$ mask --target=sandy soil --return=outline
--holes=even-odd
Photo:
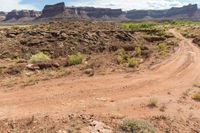
[[[46,115],[57,116],[62,116],[73,113],[85,113],[99,115],[104,115],[111,114],[137,118],[144,118],[161,115],[167,115],[173,117],[180,117],[186,119],[190,117],[200,119],[200,104],[192,99],[191,95],[198,89],[193,86],[199,83],[200,54],[200,50],[192,43],[192,40],[185,38],[175,30],[170,30],[177,38],[181,39],[180,45],[176,52],[170,57],[161,63],[156,65],[149,69],[142,72],[132,73],[126,73],[106,75],[97,75],[93,77],[68,77],[41,82],[39,84],[32,86],[28,86],[24,88],[14,87],[8,90],[0,90],[0,118],[15,118],[19,119],[29,117],[33,115],[40,116]],[[151,97],[158,99],[158,108],[149,108],[147,105]],[[161,106],[167,107],[164,112],[160,111]]]

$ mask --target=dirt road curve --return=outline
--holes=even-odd
[[[183,93],[187,92],[189,93],[194,84],[198,84],[200,71],[199,72],[200,64],[200,50],[193,44],[191,40],[185,38],[174,30],[170,30],[176,37],[181,39],[180,46],[178,50],[169,58],[160,64],[155,66],[150,70],[139,73],[132,73],[116,74],[101,76],[102,75],[91,77],[69,77],[41,82],[37,85],[24,88],[14,88],[8,91],[0,90],[0,118],[22,118],[34,115],[45,115],[49,114],[51,115],[60,116],[72,113],[92,113],[100,115],[103,114],[108,114],[125,115],[131,117],[143,117],[150,116],[162,113],[157,109],[151,109],[146,106],[150,97],[155,97],[158,99],[159,105],[165,104],[166,108],[166,112],[170,115],[192,115],[200,118],[200,112],[197,111],[200,107],[197,102],[193,101],[190,97],[182,100]]]

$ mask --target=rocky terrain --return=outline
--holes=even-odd
[[[46,5],[42,11],[21,10],[21,11],[14,10],[8,13],[7,14],[2,12],[0,16],[2,21],[3,20],[6,22],[31,22],[57,20],[72,20],[119,20],[117,21],[124,20],[138,20],[145,19],[143,20],[151,19],[155,20],[168,19],[180,19],[199,20],[200,18],[200,13],[198,9],[197,4],[192,5],[190,4],[186,6],[176,8],[172,7],[171,9],[161,10],[137,10],[123,11],[120,9],[101,8],[87,7],[66,7],[64,2],[53,5]]]
[[[32,26],[4,28],[1,30],[0,47],[0,58],[4,60],[11,60],[4,64],[1,68],[1,77],[3,78],[8,76],[9,77],[13,75],[20,75],[22,76],[27,73],[32,72],[36,73],[40,70],[48,68],[52,69],[56,68],[60,68],[64,67],[69,66],[67,57],[76,53],[79,52],[86,56],[86,64],[81,67],[86,71],[89,69],[97,69],[96,73],[101,73],[101,69],[105,72],[118,71],[130,71],[126,64],[122,65],[123,66],[118,65],[117,52],[120,48],[124,50],[122,61],[130,56],[131,57],[138,57],[141,61],[141,63],[147,61],[151,64],[150,58],[156,58],[158,59],[166,56],[168,52],[172,52],[176,44],[175,45],[176,40],[174,37],[162,29],[147,29],[129,30],[125,30],[120,23],[110,22],[106,23],[102,22],[51,22],[47,24],[46,23]],[[48,55],[52,60],[43,64],[31,66],[29,65],[29,61],[33,55],[38,53],[42,52]],[[134,52],[137,47],[138,49],[138,54]],[[161,49],[159,52],[159,45],[163,45]],[[103,59],[107,58],[108,62]],[[112,68],[107,66],[114,66]],[[118,66],[121,69],[117,69]]]
[[[69,21],[67,22],[57,21],[52,22],[28,25],[1,25],[0,30],[0,132],[5,133],[9,132],[54,133],[113,133],[142,132],[159,133],[163,132],[176,133],[198,133],[200,128],[199,113],[199,90],[200,86],[199,69],[200,63],[199,34],[199,23],[190,21],[154,22],[125,22]]]

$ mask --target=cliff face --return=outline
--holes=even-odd
[[[103,19],[109,20],[113,19],[118,20],[124,20],[131,19],[129,20],[142,19],[165,19],[185,19],[200,20],[200,10],[198,10],[198,8],[197,4],[184,6],[183,7],[167,9],[168,10],[132,10],[125,12],[124,12],[120,9],[101,8],[87,7],[65,7],[65,3],[64,2],[53,5],[46,5],[42,11],[42,12],[30,10],[19,10],[21,11],[14,10],[10,12],[6,15],[6,13],[2,12],[0,12],[0,20],[6,19],[4,20],[9,22],[18,21],[26,21],[39,20],[44,21],[42,20],[61,19],[78,19],[76,20],[83,19],[90,19],[105,20]]]
[[[198,10],[197,4],[193,5],[184,6],[179,8],[173,8],[166,10],[133,10],[129,11],[126,13],[126,17],[130,19],[142,19],[146,17],[161,19],[170,18],[178,18],[176,17],[180,18],[184,19],[184,18],[186,19],[192,17]]]
[[[67,10],[71,10],[71,12],[73,12],[77,15],[83,16],[86,15],[89,17],[94,18],[101,18],[105,16],[111,17],[111,18],[115,17],[119,17],[123,13],[121,9],[117,9],[101,8],[85,7],[79,7],[75,8],[66,8]]]
[[[6,17],[6,13],[4,12],[0,12],[0,21],[3,21]]]
[[[65,5],[63,1],[62,3],[60,3],[53,5],[46,5],[42,11],[41,19],[42,18],[44,18],[53,17],[62,13],[65,11]]]
[[[198,5],[196,4],[194,5],[192,5],[184,6],[180,8],[172,8],[168,10],[167,11],[165,17],[169,17],[181,14],[187,14],[189,18],[190,17],[193,15],[194,15],[194,14],[198,9]]]
[[[5,21],[16,20],[23,19],[24,18],[29,19],[33,19],[40,16],[41,14],[41,12],[32,10],[18,10],[20,11],[16,10],[14,10],[10,12],[6,15]]]
[[[63,3],[57,3],[59,4],[51,5],[46,5],[43,10],[40,18],[47,18],[52,17],[57,18],[59,17],[68,18],[72,17],[70,18],[85,18],[83,17],[90,18],[100,18],[105,16],[112,17],[118,17],[123,13],[121,9],[115,9],[103,8],[85,7],[65,7],[65,4]]]

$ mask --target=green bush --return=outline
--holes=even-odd
[[[122,23],[122,27],[126,29],[137,29],[150,28],[155,26],[159,24],[155,22],[134,22],[130,23],[124,22],[126,23]]]
[[[122,48],[121,48],[117,50],[117,54],[122,57],[125,57],[125,50]]]
[[[30,58],[29,63],[34,64],[44,63],[45,62],[50,60],[50,57],[42,52],[40,52],[36,54],[31,56],[31,60]]]
[[[15,25],[11,27],[12,29],[17,30],[19,29],[19,26]]]
[[[117,62],[120,64],[124,63],[126,54],[124,49],[122,48],[121,48],[117,50]]]
[[[149,123],[143,120],[135,120],[128,119],[124,120],[120,126],[120,128],[124,131],[134,133],[155,133],[155,130],[153,126]]]
[[[193,99],[200,101],[200,93],[197,93],[193,95]]]
[[[175,25],[179,25],[192,24],[200,24],[200,22],[199,21],[185,20],[171,20],[173,21],[168,21],[169,24]]]
[[[71,55],[68,57],[68,61],[69,65],[74,65],[81,64],[83,62],[84,56],[82,53],[78,52],[77,54]]]
[[[135,51],[136,55],[140,56],[142,52],[142,51],[140,47],[135,47]]]
[[[128,66],[131,67],[136,67],[138,63],[138,60],[135,58],[128,58]]]
[[[167,45],[164,43],[160,43],[157,45],[157,49],[160,51],[166,51],[167,49]]]

